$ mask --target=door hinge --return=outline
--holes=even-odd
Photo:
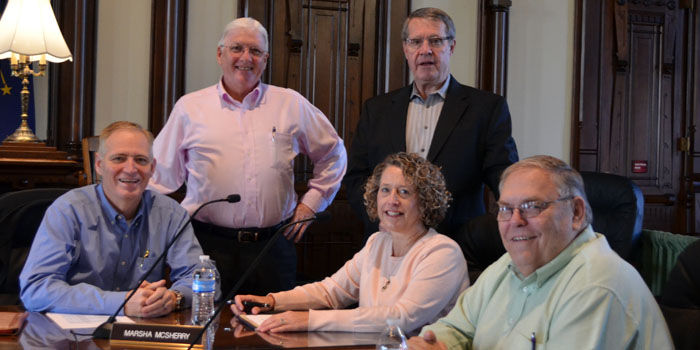
[[[689,152],[690,150],[690,138],[688,137],[680,137],[678,141],[678,147],[679,151],[685,152]]]

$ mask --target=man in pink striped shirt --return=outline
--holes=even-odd
[[[296,91],[264,84],[260,81],[269,57],[267,32],[259,22],[251,18],[238,18],[227,25],[217,46],[217,60],[222,70],[222,78],[216,85],[185,95],[176,104],[166,124],[154,141],[154,154],[159,166],[151,180],[150,187],[164,193],[173,192],[186,182],[187,194],[181,205],[191,213],[204,202],[240,193],[242,199],[238,204],[219,203],[208,206],[199,213],[193,222],[196,235],[206,253],[216,260],[222,279],[222,291],[227,292],[278,228],[285,222],[307,218],[327,208],[337,192],[346,169],[347,157],[343,143],[326,116]],[[309,224],[294,226],[285,233],[286,239],[278,240],[259,267],[242,287],[242,293],[263,294],[295,287],[296,255],[293,242],[299,242]],[[306,154],[314,164],[313,177],[308,183],[308,188],[299,201],[294,188],[294,158],[300,153]]]

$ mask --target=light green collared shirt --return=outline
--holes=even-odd
[[[611,250],[604,236],[595,233],[589,225],[570,245],[551,261],[522,280],[508,253],[486,269],[474,284],[461,295],[452,311],[434,324],[423,328],[422,333],[428,330],[434,331],[439,341],[446,343],[448,349],[498,349],[532,349],[531,336],[534,331],[538,349],[672,349],[673,345],[667,326],[655,300],[636,270]]]

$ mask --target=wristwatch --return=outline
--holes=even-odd
[[[174,311],[181,310],[183,307],[183,294],[176,290],[172,290],[176,297],[175,307]]]

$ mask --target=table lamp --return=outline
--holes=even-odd
[[[45,74],[47,61],[59,63],[68,60],[72,61],[72,55],[66,44],[56,20],[49,0],[9,0],[0,20],[0,59],[10,58],[11,62],[12,75],[21,78],[23,87],[21,94],[21,122],[19,128],[11,135],[7,137],[4,141],[17,142],[40,142],[29,127],[27,122],[29,101],[28,76],[41,76]],[[39,72],[32,71],[32,65],[34,61],[39,61]]]

